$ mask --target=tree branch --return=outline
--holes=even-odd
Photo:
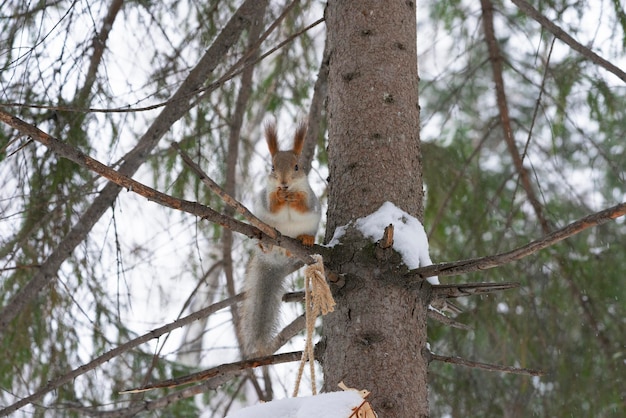
[[[546,219],[543,213],[543,208],[533,188],[528,171],[524,165],[521,155],[515,141],[511,124],[505,90],[503,75],[503,59],[495,36],[495,32],[493,24],[493,5],[490,0],[481,0],[482,12],[485,36],[489,52],[490,62],[491,62],[495,87],[497,104],[499,111],[500,121],[502,125],[505,140],[515,168],[519,175],[522,185],[545,234],[550,228]]]
[[[435,354],[431,352],[429,355],[430,361],[439,361],[474,368],[478,368],[493,371],[516,374],[535,376],[541,376],[545,374],[545,372],[538,370],[525,368],[521,368],[510,366],[506,366],[486,363],[469,360],[454,356],[444,356]]]
[[[461,297],[478,295],[515,288],[519,288],[520,284],[516,282],[505,282],[503,283],[472,283],[454,284],[432,285],[431,296],[431,300],[455,298]]]
[[[304,172],[309,173],[317,144],[320,136],[320,132],[323,132],[324,120],[323,114],[327,97],[329,65],[329,59],[328,44],[326,41],[323,54],[314,88],[308,115],[308,127],[306,135],[305,144],[301,156],[301,165]]]
[[[471,331],[473,328],[465,324],[459,322],[445,315],[438,310],[429,308],[427,312],[428,319],[429,318],[454,328],[461,329],[467,331]]]
[[[187,165],[211,191],[220,197],[223,202],[245,218],[252,225],[260,230],[265,234],[272,238],[276,238],[279,233],[276,229],[264,223],[253,214],[243,205],[228,193],[207,175],[193,160],[185,151],[181,149],[179,144],[175,142],[171,146],[176,150]]]
[[[506,142],[513,160],[514,165],[521,181],[522,186],[526,193],[528,200],[531,204],[544,234],[549,234],[552,230],[543,212],[543,208],[532,186],[528,171],[523,164],[523,159],[515,143],[510,122],[502,74],[502,57],[495,36],[493,25],[493,5],[490,0],[481,0],[483,12],[483,19],[490,58],[493,69],[496,94],[500,117],[503,126]],[[572,293],[581,306],[590,325],[598,336],[598,340],[608,358],[612,356],[609,343],[591,308],[589,299],[583,295],[578,286],[570,275],[565,275],[565,279]],[[558,263],[562,270],[566,270],[566,264],[561,257],[557,257]],[[531,138],[532,126],[530,126],[526,148]],[[553,24],[535,10],[535,12],[553,26]],[[539,104],[538,102],[533,117],[533,123]],[[545,80],[545,72],[544,74],[540,96],[543,89],[543,84]],[[581,46],[586,51],[593,54],[589,49]],[[528,8],[532,9],[531,5],[525,4]],[[546,63],[546,73],[549,68]]]
[[[92,92],[92,88],[96,80],[97,72],[99,66],[102,60],[108,38],[113,27],[114,22],[123,5],[124,0],[113,0],[109,6],[107,13],[100,28],[92,39],[93,53],[90,60],[88,69],[85,78],[85,83],[81,89],[76,94],[75,102],[82,108],[87,103],[89,96]]]
[[[5,408],[0,410],[0,416],[8,415],[26,405],[35,401],[50,392],[73,380],[77,377],[101,365],[127,351],[173,330],[184,326],[243,300],[243,294],[240,294],[235,297],[223,300],[175,321],[149,332],[139,337],[129,341],[113,349],[64,375],[55,378],[47,382],[48,383],[32,394]]]
[[[120,166],[119,173],[123,176],[130,176],[136,172],[169,128],[187,112],[192,105],[189,101],[190,95],[196,94],[203,87],[208,77],[221,61],[221,59],[238,40],[243,30],[249,26],[252,20],[257,14],[257,2],[253,0],[246,0],[235,13],[179,88],[137,144],[124,158],[124,163]],[[0,335],[4,331],[11,321],[19,314],[29,301],[33,300],[44,287],[55,278],[60,266],[72,253],[78,244],[83,241],[89,232],[115,199],[121,190],[118,184],[108,183],[97,196],[70,231],[47,258],[38,271],[11,299],[0,313]],[[9,115],[3,112],[2,120],[6,122]]]
[[[314,261],[308,255],[315,252],[324,252],[324,248],[317,246],[310,248],[304,246],[296,239],[282,235],[272,228],[276,235],[272,237],[253,225],[247,224],[219,213],[212,209],[199,203],[176,198],[156,190],[128,177],[90,157],[68,144],[64,143],[33,126],[28,124],[20,119],[0,110],[0,120],[51,149],[55,153],[106,178],[115,184],[161,205],[192,214],[230,229],[243,234],[251,238],[255,238],[266,244],[276,245],[286,249],[306,263]]]
[[[408,272],[407,277],[424,279],[428,277],[439,275],[440,277],[458,275],[476,271],[488,269],[501,266],[526,257],[580,232],[588,228],[598,226],[625,215],[626,213],[626,203],[621,203],[610,208],[591,214],[576,221],[537,240],[531,242],[523,246],[507,252],[495,255],[453,262],[434,264],[430,266],[421,267]]]
[[[141,388],[128,389],[120,392],[122,394],[139,393],[156,389],[173,388],[184,385],[203,381],[220,376],[232,375],[246,370],[252,368],[269,365],[278,364],[300,360],[302,356],[302,351],[292,352],[272,355],[220,365],[206,370],[172,379],[162,381],[152,385],[148,385]]]
[[[626,83],[626,72],[600,56],[574,39],[565,31],[542,14],[525,0],[512,0],[513,3],[521,10],[539,23],[556,37],[586,58],[615,75]]]

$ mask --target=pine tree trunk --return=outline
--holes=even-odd
[[[329,53],[329,98],[328,102],[330,187],[326,240],[330,241],[336,228],[375,211],[387,200],[421,220],[423,195],[419,141],[419,119],[415,3],[408,1],[351,1],[329,1],[326,13]],[[426,284],[409,289],[399,285],[399,277],[405,270],[396,254],[380,250],[352,230],[342,240],[343,245],[336,247],[329,267],[344,278],[333,290],[337,303],[336,311],[323,319],[324,353],[322,357],[326,391],[335,391],[340,380],[350,387],[371,390],[370,401],[380,417],[428,417],[427,382],[427,360],[423,354],[426,342],[426,314],[430,287]]]

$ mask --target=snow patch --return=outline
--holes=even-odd
[[[426,233],[422,224],[419,220],[400,209],[390,202],[385,202],[377,211],[363,218],[356,220],[356,228],[366,237],[376,241],[382,238],[384,230],[389,224],[394,224],[394,240],[393,247],[402,257],[404,264],[410,269],[432,265],[429,253],[429,245]],[[440,284],[437,276],[427,278],[428,282],[432,284]]]
[[[428,266],[433,264],[430,257],[428,239],[424,227],[420,221],[399,208],[390,202],[385,202],[377,211],[365,217],[356,220],[355,225],[364,237],[368,238],[375,242],[381,239],[385,228],[390,224],[394,224],[394,240],[393,247],[402,257],[404,264],[410,269]],[[336,228],[332,238],[326,246],[331,248],[339,244],[352,222],[350,224]],[[440,284],[437,276],[427,277],[428,282],[435,285]]]
[[[343,392],[336,392],[326,393],[314,396],[283,399],[257,405],[239,410],[227,416],[227,418],[317,418],[321,417],[330,418],[348,418],[352,413],[354,408],[358,407],[364,401],[357,391],[345,391]]]
[[[335,230],[332,238],[328,244],[325,246],[331,248],[339,244],[341,239],[345,234],[347,229],[347,226],[340,226],[335,229]]]

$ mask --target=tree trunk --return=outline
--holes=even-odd
[[[329,1],[326,13],[326,19],[330,57],[328,114],[329,130],[329,202],[326,241],[331,239],[336,228],[375,211],[387,200],[421,220],[423,213],[423,195],[419,138],[419,119],[415,4],[409,1],[377,2],[379,1]],[[328,260],[330,269],[344,278],[344,285],[333,289],[337,304],[336,311],[324,318],[322,359],[326,391],[335,391],[340,380],[349,386],[371,391],[370,400],[380,417],[428,417],[427,382],[427,360],[423,354],[426,342],[426,316],[429,294],[427,283],[410,290],[399,285],[399,277],[405,270],[398,255],[379,250],[355,231],[349,231],[342,239],[342,245],[335,247],[332,259]]]

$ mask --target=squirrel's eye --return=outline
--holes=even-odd
[[[273,173],[275,170],[275,168],[273,164],[272,163],[271,170]]]
[[[299,169],[299,167],[297,163],[294,168],[295,171],[298,171]]]

